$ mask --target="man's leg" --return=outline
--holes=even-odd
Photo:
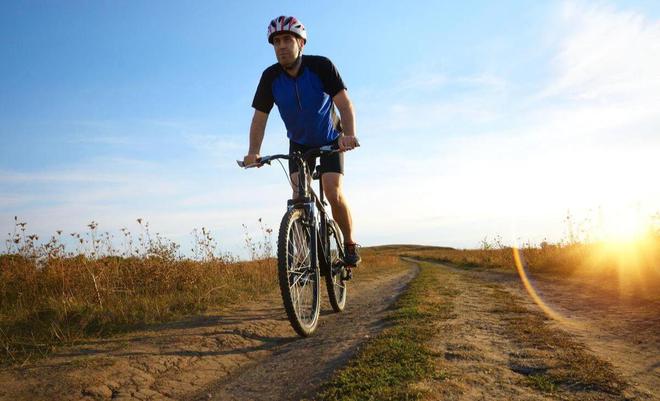
[[[344,260],[346,264],[356,266],[360,263],[361,259],[357,250],[357,245],[354,240],[352,226],[352,219],[349,207],[346,199],[343,194],[342,185],[343,175],[335,172],[326,172],[322,176],[324,192],[331,206],[333,218],[339,226],[344,236],[345,248]]]
[[[337,222],[343,234],[345,243],[351,244],[355,243],[352,230],[352,219],[349,207],[345,196],[343,195],[342,186],[343,174],[332,172],[322,174],[323,185],[325,194],[331,207],[333,219]]]

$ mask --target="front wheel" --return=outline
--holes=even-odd
[[[317,264],[313,263],[316,256],[312,246],[312,240],[311,229],[304,220],[304,213],[302,209],[291,209],[283,216],[280,227],[278,239],[278,274],[281,293],[284,305],[289,321],[296,332],[303,337],[309,336],[316,328],[320,311],[320,273]]]
[[[330,303],[335,312],[341,312],[345,309],[347,294],[347,283],[344,279],[344,265],[343,261],[344,255],[342,234],[335,221],[330,221],[328,225],[329,249],[329,258],[330,264],[328,272],[325,276],[326,286]]]

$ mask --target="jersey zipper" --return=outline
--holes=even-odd
[[[300,97],[297,83],[297,79],[294,79],[294,83],[297,100],[298,102],[299,110],[302,111],[302,106]]]

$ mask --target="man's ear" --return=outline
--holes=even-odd
[[[301,52],[304,49],[305,45],[305,40],[301,38],[297,38]]]

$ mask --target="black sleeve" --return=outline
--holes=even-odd
[[[328,58],[319,56],[313,57],[311,66],[318,74],[324,87],[324,91],[331,97],[333,97],[342,90],[347,88],[346,87],[336,67]]]
[[[272,84],[274,77],[273,78],[272,68],[267,68],[262,74],[260,81],[256,90],[252,104],[252,107],[256,109],[265,113],[269,113],[274,105],[274,98],[272,92]]]

